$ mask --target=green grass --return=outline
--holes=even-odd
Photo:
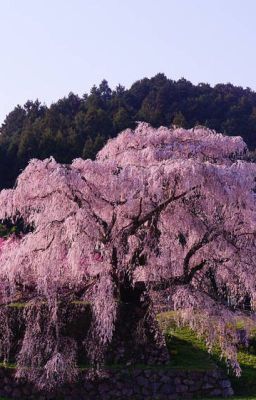
[[[238,358],[240,365],[242,369],[242,374],[240,378],[237,378],[233,376],[230,377],[232,385],[234,392],[238,395],[245,395],[250,396],[254,395],[256,400],[256,355],[249,354],[245,351],[240,351],[238,354]]]
[[[12,302],[14,303],[10,303],[9,302],[8,307],[18,309],[24,308],[25,307],[27,303],[19,302]]]
[[[210,355],[207,351],[206,347],[202,339],[199,339],[193,331],[186,327],[177,327],[175,323],[173,311],[167,313],[163,313],[158,316],[159,321],[166,334],[167,343],[171,356],[171,364],[179,368],[196,370],[201,369],[210,369],[217,365],[218,365],[224,369],[226,368],[224,361],[220,361],[218,351],[216,350]],[[232,374],[229,375],[236,397],[232,399],[256,399],[256,356],[245,349],[238,352],[238,359],[243,373],[239,379]],[[241,320],[237,322],[240,329],[243,325],[243,323]]]
[[[205,346],[202,340],[198,339],[194,332],[187,328],[175,328],[169,329],[169,330],[166,336],[167,344],[171,357],[170,365],[175,368],[189,370],[207,370],[216,368],[216,365],[213,359],[206,350]]]
[[[16,367],[16,365],[12,363],[6,363],[0,362],[0,368],[13,369],[17,368]],[[1,396],[0,399],[1,400]]]
[[[29,302],[14,302],[7,304],[8,307],[16,309],[21,309],[29,306],[32,304]],[[72,304],[82,306],[86,306],[90,305],[90,302],[86,301],[83,301],[76,300],[69,302]],[[46,304],[46,302],[42,301],[41,304]],[[0,399],[1,400],[1,397]]]

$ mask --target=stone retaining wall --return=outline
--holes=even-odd
[[[29,400],[55,400],[59,399],[68,400],[166,400],[199,398],[203,399],[210,396],[223,397],[232,396],[233,392],[230,382],[223,374],[222,370],[196,371],[182,371],[170,369],[153,369],[125,368],[127,369],[110,370],[106,371],[106,378],[93,382],[86,378],[85,373],[81,376],[80,383],[64,387],[60,392],[49,394],[38,393],[31,385],[23,382],[16,382],[13,376],[15,370],[7,369],[0,369],[0,396],[5,396],[10,399]]]

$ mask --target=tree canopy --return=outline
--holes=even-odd
[[[99,87],[93,86],[90,93],[80,97],[72,93],[48,107],[37,101],[29,101],[23,106],[18,105],[7,116],[0,129],[0,188],[12,187],[17,177],[32,157],[42,159],[52,156],[60,163],[70,163],[75,158],[80,157],[93,159],[109,138],[115,137],[122,130],[128,128],[134,128],[137,120],[148,122],[155,127],[176,125],[180,127],[189,128],[199,124],[229,135],[241,135],[251,150],[256,149],[256,93],[248,88],[237,87],[230,84],[219,84],[213,87],[204,83],[194,85],[183,78],[177,81],[169,79],[163,74],[159,73],[151,79],[145,78],[136,82],[127,90],[120,84],[112,91],[106,80],[102,81]]]
[[[236,357],[236,317],[242,313],[245,297],[249,300],[252,314],[255,307],[256,213],[255,194],[256,164],[241,160],[248,149],[241,137],[227,137],[205,128],[183,129],[154,128],[145,123],[140,123],[135,130],[126,130],[115,139],[110,140],[98,154],[95,161],[75,159],[71,165],[58,164],[52,157],[42,161],[33,159],[18,178],[16,188],[0,191],[0,217],[2,224],[19,222],[19,230],[0,241],[1,356],[8,359],[12,341],[12,329],[7,305],[18,300],[28,302],[23,314],[25,328],[17,358],[17,376],[24,377],[42,387],[50,387],[74,380],[77,374],[77,350],[75,337],[64,330],[68,318],[65,311],[71,301],[85,301],[89,291],[93,317],[84,350],[88,352],[92,365],[97,366],[102,363],[115,331],[120,303],[131,303],[149,313],[152,293],[169,290],[170,302],[175,309],[181,311],[181,319],[206,338],[208,347],[218,344],[228,363],[239,373],[239,367]]]

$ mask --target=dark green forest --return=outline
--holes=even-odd
[[[97,152],[109,138],[114,137],[125,128],[135,126],[137,121],[146,121],[156,127],[162,125],[167,126],[174,125],[188,128],[199,124],[229,135],[242,135],[253,155],[256,147],[256,93],[249,88],[238,87],[231,84],[218,84],[213,87],[206,83],[195,85],[183,78],[176,81],[168,79],[164,74],[160,73],[150,79],[145,78],[136,82],[128,89],[119,84],[113,91],[106,80],[102,81],[99,87],[93,86],[89,94],[85,93],[82,98],[72,93],[48,107],[38,101],[28,101],[22,106],[18,105],[7,115],[0,129],[0,188],[13,186],[18,175],[31,158],[43,159],[52,155],[58,162],[70,163],[75,157],[94,158]]]

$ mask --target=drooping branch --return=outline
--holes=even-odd
[[[162,211],[166,209],[168,205],[184,197],[189,193],[193,191],[197,187],[192,187],[191,189],[181,193],[181,194],[177,195],[173,195],[166,200],[161,203],[157,206],[151,211],[142,217],[135,220],[127,227],[126,227],[122,233],[123,237],[127,237],[131,235],[135,234],[138,229],[139,228],[148,221],[156,214],[160,214]]]
[[[176,276],[168,278],[163,278],[158,281],[160,282],[149,282],[149,286],[151,290],[158,291],[165,290],[173,286],[184,285],[188,285],[192,280],[197,272],[202,270],[207,263],[207,260],[203,260],[203,261],[192,268],[189,273],[180,275],[181,276]]]
[[[208,244],[219,236],[222,232],[211,230],[207,232],[203,235],[202,239],[196,242],[189,250],[184,258],[183,265],[183,275],[175,276],[170,278],[160,279],[160,282],[156,283],[150,283],[151,289],[157,291],[164,290],[172,286],[181,285],[186,285],[190,283],[193,279],[196,273],[202,270],[207,263],[207,259],[204,259],[198,264],[191,268],[189,268],[191,258],[203,247]]]
[[[203,235],[202,239],[198,241],[190,248],[185,257],[183,262],[183,266],[184,276],[188,276],[189,274],[189,264],[191,259],[196,253],[199,250],[203,247],[208,244],[215,239],[222,233],[218,231],[216,231],[212,228],[207,232]]]
[[[158,291],[175,286],[181,295],[192,291],[203,298],[207,289],[217,306],[222,300],[226,287],[235,298],[241,299],[245,293],[256,299],[255,280],[256,244],[253,235],[245,233],[254,231],[253,222],[256,218],[255,201],[255,187],[256,165],[244,161],[232,162],[229,155],[244,152],[245,145],[241,139],[223,136],[202,128],[193,130],[160,128],[156,130],[141,123],[135,131],[125,131],[116,140],[110,140],[94,161],[77,159],[69,166],[57,164],[52,158],[44,161],[33,160],[23,172],[13,190],[0,192],[0,220],[9,217],[12,221],[17,209],[25,222],[35,221],[35,228],[31,232],[23,231],[19,237],[3,237],[0,241],[0,287],[2,295],[1,303],[7,302],[20,295],[20,301],[33,298],[35,304],[42,301],[52,311],[49,330],[45,323],[41,332],[33,332],[38,328],[37,319],[41,320],[43,307],[34,308],[25,320],[26,336],[21,341],[21,362],[18,366],[20,377],[25,370],[26,379],[30,379],[29,367],[35,368],[38,383],[43,369],[57,385],[74,373],[75,347],[71,357],[68,351],[68,344],[76,340],[71,336],[61,352],[63,338],[58,333],[67,320],[60,320],[61,310],[70,302],[86,298],[88,294],[92,296],[93,324],[88,340],[95,362],[102,362],[102,355],[112,339],[117,320],[120,301],[128,304],[134,310],[143,306],[143,295],[151,295],[150,288]],[[46,363],[32,364],[35,349],[39,349],[38,359],[44,360],[44,344],[42,337],[49,343]],[[143,269],[154,276],[154,281],[148,282],[142,273],[141,281],[135,281]],[[211,282],[208,271],[213,268],[216,290],[210,290]],[[56,373],[57,363],[64,367]],[[0,307],[4,315],[8,307]],[[181,297],[181,306],[187,302]],[[200,304],[207,308],[210,303]]]

